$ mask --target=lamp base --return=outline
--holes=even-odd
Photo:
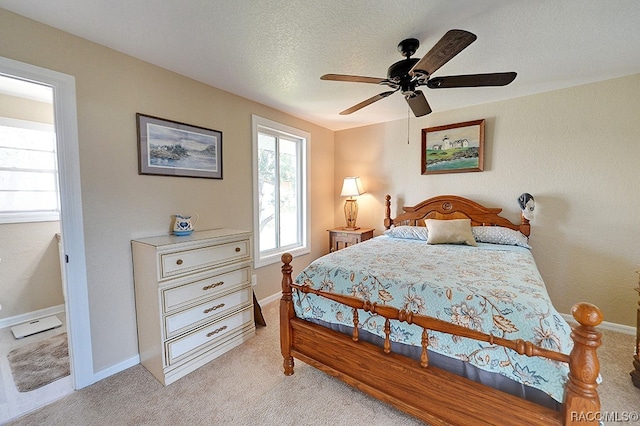
[[[360,229],[360,227],[342,227],[342,230],[352,231]]]
[[[350,198],[345,201],[344,211],[346,223],[347,226],[342,229],[347,230],[355,230],[359,228],[356,226],[356,222],[358,211],[358,205],[356,199]]]

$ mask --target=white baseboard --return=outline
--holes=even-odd
[[[279,292],[267,297],[260,300],[259,299],[259,304],[262,306],[279,299],[282,297],[282,293],[280,292]]]
[[[97,382],[110,376],[118,373],[136,365],[140,363],[140,359],[139,355],[136,355],[124,361],[112,366],[95,373],[94,372],[93,379],[93,383]],[[281,292],[277,293],[260,300],[259,303],[261,305],[267,304],[273,301],[281,298]]]
[[[33,321],[42,318],[63,313],[65,312],[65,305],[61,304],[47,308],[18,315],[11,317],[0,319],[0,329],[13,326],[27,322]]]
[[[110,376],[116,374],[136,365],[140,363],[140,359],[139,355],[136,355],[124,361],[95,373],[94,372],[93,379],[93,383],[97,382]]]
[[[0,328],[10,327],[21,323],[52,315],[63,313],[66,310],[64,304],[52,307],[0,320]],[[124,361],[95,373],[92,379],[92,383],[94,383],[132,367],[140,363],[140,358],[138,354]],[[599,326],[603,329],[631,335],[636,335],[636,330],[634,327],[605,321]],[[277,293],[259,300],[259,305],[265,305],[281,298],[281,292]],[[571,315],[567,314],[561,314],[568,322],[575,323],[575,321]]]
[[[102,370],[93,374],[93,383],[101,380],[125,370],[136,365],[140,363],[140,358],[138,354],[122,362]],[[259,302],[260,305],[264,305],[281,298],[281,292],[277,293],[262,299]]]
[[[602,329],[621,333],[625,334],[634,335],[636,334],[636,328],[631,326],[610,322],[604,321],[597,327]],[[576,322],[572,315],[563,313],[561,315],[567,322],[571,323],[576,324]]]
[[[0,329],[17,325],[53,315],[64,314],[65,312],[65,304],[55,306],[6,318],[0,319]],[[140,363],[140,359],[139,355],[136,355],[124,361],[95,373],[90,380],[91,384],[115,374],[125,370]]]

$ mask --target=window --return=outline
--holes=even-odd
[[[307,149],[310,139],[309,133],[253,115],[252,120],[253,136],[254,202],[254,256],[256,268],[280,261],[280,256],[286,252],[296,255],[309,253],[308,237],[309,233],[307,182],[308,164]]]
[[[60,212],[57,170],[57,161],[55,131],[53,125],[0,117],[0,223],[34,222],[39,221],[58,221]]]

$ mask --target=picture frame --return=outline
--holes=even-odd
[[[220,131],[137,113],[136,117],[138,142],[139,168],[139,175],[157,175],[219,179],[223,179],[222,168],[222,132]]]
[[[475,172],[483,171],[484,165],[484,138],[485,120],[482,119],[422,129],[422,147],[421,166],[423,175],[434,174],[452,173]]]

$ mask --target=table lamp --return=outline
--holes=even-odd
[[[346,226],[342,229],[349,230],[356,230],[360,228],[356,226],[356,222],[358,211],[358,207],[356,199],[352,197],[356,197],[366,192],[365,191],[359,177],[346,177],[344,180],[341,193],[341,196],[345,196],[349,197],[345,203],[344,210],[346,222]]]

